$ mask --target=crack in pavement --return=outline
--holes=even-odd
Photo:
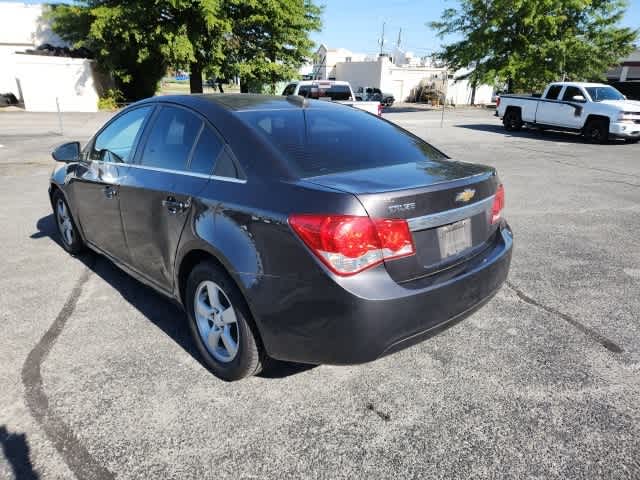
[[[601,334],[568,315],[559,311],[552,307],[547,306],[539,302],[526,294],[521,290],[510,282],[508,280],[506,284],[510,289],[514,291],[521,300],[526,303],[541,309],[551,314],[558,316],[593,340],[600,344],[606,349],[614,353],[623,353],[624,351],[620,346]]]
[[[637,184],[629,182],[624,181],[610,180],[600,180],[603,182],[608,183],[612,183],[623,184],[629,186],[636,187],[640,187],[640,184]]]
[[[25,390],[25,400],[29,410],[36,421],[43,429],[45,433],[74,475],[80,479],[88,479],[105,480],[114,478],[114,474],[101,465],[95,460],[69,427],[50,408],[49,401],[43,386],[41,367],[70,317],[73,313],[82,292],[83,287],[90,278],[91,270],[86,267],[53,323],[35,346],[29,353],[22,368],[22,380]]]

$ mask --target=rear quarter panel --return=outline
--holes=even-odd
[[[340,213],[366,216],[366,211],[353,195],[318,186],[310,186],[282,181],[264,182],[250,180],[246,183],[233,183],[212,179],[200,197],[194,200],[192,214],[183,232],[176,257],[176,297],[181,287],[178,276],[181,262],[192,250],[203,250],[214,256],[225,268],[244,294],[255,317],[259,318],[262,311],[275,308],[277,303],[285,300],[295,285],[310,281],[314,276],[322,272],[320,265],[289,227],[288,220],[289,213]],[[273,281],[268,288],[264,278],[281,278],[277,292],[273,291]]]

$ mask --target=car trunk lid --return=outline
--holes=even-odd
[[[397,282],[405,282],[436,273],[465,261],[483,250],[495,236],[497,226],[491,224],[491,211],[498,181],[495,171],[489,167],[445,160],[437,160],[337,173],[304,179],[313,183],[351,193],[357,196],[371,218],[400,218],[408,220],[416,250],[416,255],[384,262],[389,273]]]

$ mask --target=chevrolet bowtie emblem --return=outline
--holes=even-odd
[[[465,189],[464,191],[460,192],[456,195],[455,200],[457,202],[467,202],[472,199],[475,195],[475,190],[473,189]]]

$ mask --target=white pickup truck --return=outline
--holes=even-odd
[[[497,107],[496,115],[502,118],[505,130],[518,130],[525,126],[538,128],[579,132],[589,141],[604,143],[611,137],[623,138],[628,142],[637,142],[640,138],[640,102],[627,100],[618,90],[606,84],[573,82],[559,82],[548,85],[541,97],[509,95],[500,96]]]
[[[326,80],[309,80],[289,83],[285,88],[282,95],[299,95],[308,98],[325,100],[329,100],[363,110],[378,116],[382,115],[382,104],[378,101],[357,101],[349,82],[344,81]]]

